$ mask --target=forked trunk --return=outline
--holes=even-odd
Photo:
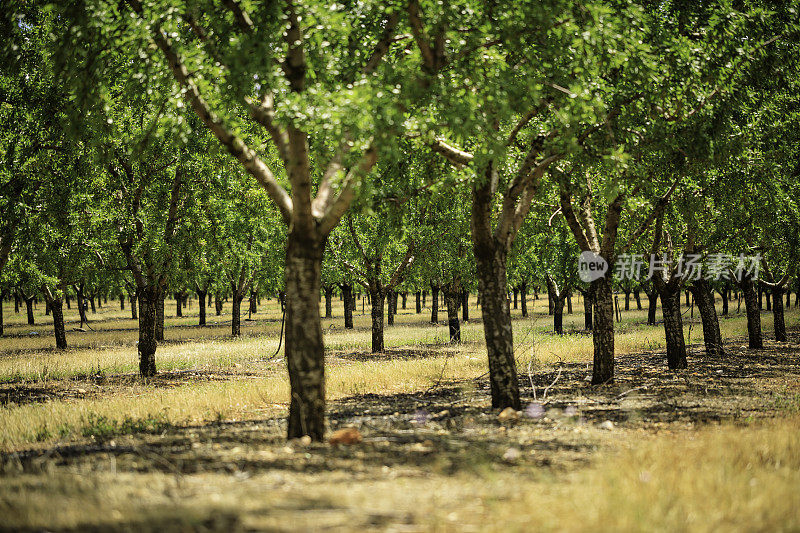
[[[744,298],[747,317],[747,321],[749,344],[749,348],[754,349],[759,349],[763,347],[763,341],[761,328],[760,309],[754,281],[749,277],[746,276],[741,279],[740,285]]]
[[[157,346],[156,335],[156,319],[159,291],[157,287],[148,287],[139,291],[139,336],[138,349],[140,361],[139,362],[139,369],[141,377],[153,377],[156,373],[155,355]]]
[[[684,338],[680,306],[680,291],[667,289],[660,291],[666,340],[668,368],[672,370],[687,368],[686,350]]]
[[[307,435],[317,442],[323,440],[325,428],[325,395],[324,350],[319,304],[321,265],[326,240],[299,234],[298,229],[288,233],[285,274],[286,284],[285,353],[290,381],[291,395],[288,425],[288,438],[298,438]]]
[[[594,351],[592,384],[597,385],[613,382],[614,376],[614,312],[612,292],[610,281],[605,276],[592,281],[590,289],[592,291],[595,308],[593,330],[593,339]]]
[[[475,251],[481,307],[487,351],[492,400],[492,407],[503,409],[509,407],[520,410],[519,388],[513,346],[513,336],[510,309],[506,291],[507,284],[506,273],[506,256],[503,251],[475,243],[474,247]]]
[[[775,287],[772,292],[773,298],[773,315],[775,340],[779,342],[786,342],[787,338],[784,314],[782,287]]]
[[[447,309],[450,339],[450,343],[457,343],[461,342],[461,336],[460,323],[458,314],[460,299],[460,292],[446,288],[445,293],[445,297]]]
[[[692,289],[701,317],[706,355],[712,357],[719,357],[724,355],[724,352],[720,330],[719,322],[715,307],[714,294],[707,280],[701,279],[693,282]]]
[[[372,338],[372,353],[382,353],[384,350],[384,310],[385,296],[383,291],[375,287],[371,287],[369,292],[371,304],[371,310],[372,326],[371,330]]]

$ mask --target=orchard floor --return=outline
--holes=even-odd
[[[245,531],[255,530],[524,531],[640,531],[799,530],[800,522],[800,314],[788,310],[789,343],[771,341],[771,313],[762,314],[765,349],[747,349],[741,313],[721,320],[727,355],[715,361],[705,356],[697,313],[685,312],[687,340],[690,344],[689,370],[666,371],[662,327],[645,326],[643,311],[624,312],[617,334],[617,375],[614,385],[590,387],[591,337],[580,331],[582,314],[566,316],[567,336],[549,334],[552,325],[540,300],[524,320],[515,311],[515,333],[524,409],[518,420],[501,421],[490,407],[480,320],[464,325],[464,344],[446,345],[447,327],[430,325],[412,311],[402,312],[387,333],[387,354],[369,354],[369,317],[357,314],[355,332],[341,330],[336,319],[326,321],[330,429],[357,427],[365,440],[348,447],[285,441],[286,390],[284,364],[276,355],[280,317],[273,302],[267,302],[238,340],[226,338],[224,316],[206,329],[189,326],[197,317],[167,320],[167,340],[156,355],[162,372],[146,382],[135,376],[135,322],[107,307],[95,316],[89,331],[68,333],[71,348],[64,353],[52,350],[45,316],[33,328],[6,306],[7,336],[0,344],[0,530],[168,530]]]

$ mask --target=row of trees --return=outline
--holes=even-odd
[[[507,3],[363,2],[354,5],[288,1],[254,4],[236,1],[179,3],[93,0],[86,2],[12,3],[3,12],[2,137],[3,150],[1,276],[23,276],[4,284],[44,293],[55,316],[68,286],[95,291],[91,271],[112,271],[139,301],[140,373],[152,376],[166,290],[193,290],[203,297],[225,282],[235,307],[253,290],[285,291],[286,357],[292,392],[287,436],[321,439],[324,432],[324,348],[318,301],[324,287],[361,285],[371,295],[374,329],[382,329],[383,302],[425,262],[418,275],[444,290],[450,320],[473,278],[480,298],[493,406],[521,408],[507,291],[510,283],[526,290],[529,273],[543,275],[558,307],[570,290],[572,251],[591,252],[611,265],[626,253],[762,253],[764,285],[781,292],[794,277],[798,229],[797,126],[797,27],[795,3],[760,4],[736,9],[726,3],[536,1]],[[611,275],[582,288],[593,308],[594,384],[608,383],[614,376],[614,318]],[[674,269],[661,270],[652,283],[663,304],[670,368],[686,366],[677,300],[685,282]],[[689,284],[701,309],[707,341],[721,348],[708,283]],[[750,312],[756,280],[745,275],[740,284]],[[375,334],[372,348],[382,349],[382,338]]]

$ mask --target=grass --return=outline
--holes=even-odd
[[[183,319],[168,318],[166,338],[156,353],[160,376],[148,381],[136,377],[136,323],[110,304],[99,311],[87,332],[68,331],[69,350],[58,353],[40,308],[34,328],[6,305],[7,337],[0,340],[0,411],[0,515],[5,529],[260,530],[613,531],[791,531],[800,529],[800,383],[795,374],[770,375],[770,359],[781,356],[779,346],[758,362],[766,372],[755,381],[738,384],[729,376],[714,384],[709,377],[661,376],[670,386],[650,395],[667,401],[667,411],[691,411],[700,393],[711,408],[735,401],[726,390],[764,388],[720,423],[649,422],[640,414],[610,430],[602,426],[605,403],[598,408],[601,418],[585,422],[558,413],[578,398],[585,409],[605,393],[594,389],[578,390],[582,375],[562,378],[546,418],[506,427],[498,423],[485,390],[473,390],[475,401],[449,406],[450,397],[434,400],[421,394],[436,384],[466,386],[487,371],[480,321],[464,324],[462,345],[447,345],[447,326],[426,324],[428,316],[401,310],[394,327],[386,329],[387,354],[369,354],[369,316],[357,311],[354,330],[343,330],[340,318],[324,320],[328,399],[342,402],[330,424],[359,424],[368,442],[353,449],[283,442],[281,425],[287,409],[288,387],[283,358],[268,359],[277,347],[280,315],[275,302],[266,302],[238,339],[230,339],[224,315],[208,328],[194,327],[196,304]],[[566,336],[553,335],[545,301],[538,301],[525,320],[513,311],[516,355],[521,372],[530,367],[548,385],[561,362],[589,372],[593,339],[582,332],[583,314],[565,315]],[[647,311],[628,311],[617,325],[616,350],[620,354],[663,350],[663,328],[644,325]],[[396,394],[418,395],[414,403],[435,414],[439,409],[456,409],[458,422],[419,427],[412,411],[388,402]],[[745,346],[746,317],[736,313],[721,320],[722,336]],[[703,335],[697,313],[691,321],[687,311],[685,329],[691,350],[699,353]],[[800,326],[800,313],[787,310],[787,327]],[[771,313],[762,314],[765,338],[772,337]],[[402,411],[389,427],[380,424],[390,415],[368,413]],[[13,452],[34,453],[43,455],[24,464]],[[502,459],[511,447],[522,451],[519,461]],[[79,451],[73,456],[53,446],[65,444]],[[622,400],[634,406],[643,401],[632,394]],[[617,389],[606,392],[616,405]],[[759,411],[772,418],[753,418]]]

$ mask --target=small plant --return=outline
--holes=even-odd
[[[84,420],[81,432],[84,437],[91,437],[99,439],[104,439],[119,435],[135,434],[140,433],[159,433],[170,427],[171,425],[163,414],[155,415],[149,415],[144,418],[135,418],[127,416],[120,421],[111,419],[103,415],[97,415],[91,412],[88,417]]]

